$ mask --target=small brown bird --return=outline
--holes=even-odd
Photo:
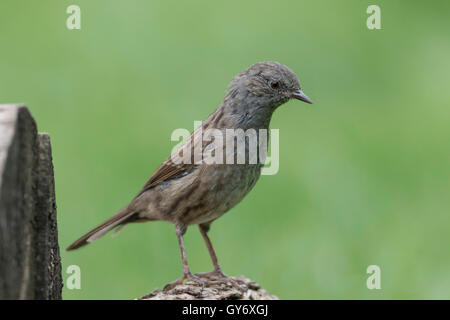
[[[206,278],[213,276],[222,280],[230,280],[221,270],[211,242],[207,234],[212,222],[236,205],[252,189],[259,177],[264,162],[261,154],[256,163],[248,161],[244,163],[228,162],[207,163],[195,159],[195,149],[204,152],[212,146],[223,148],[223,154],[230,154],[225,145],[216,144],[216,136],[212,139],[205,139],[203,132],[214,130],[224,133],[230,129],[255,130],[268,129],[273,112],[281,105],[291,99],[296,99],[309,103],[313,103],[302,91],[296,75],[286,66],[276,62],[261,62],[253,65],[234,77],[221,104],[192,134],[179,148],[175,153],[161,164],[131,203],[107,220],[71,244],[66,250],[73,250],[96,240],[114,228],[118,227],[117,232],[128,223],[150,221],[166,221],[174,224],[182,256],[183,274],[181,278],[167,285],[167,289],[183,282],[187,278],[204,284]],[[214,267],[212,272],[194,275],[190,272],[186,258],[183,236],[188,226],[197,224],[209,250]],[[234,160],[243,151],[233,144]],[[247,138],[244,151],[250,157],[250,146]],[[186,155],[190,161],[176,161]]]

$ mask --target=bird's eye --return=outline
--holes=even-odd
[[[278,82],[272,82],[271,85],[272,89],[278,89],[280,87],[280,83]]]

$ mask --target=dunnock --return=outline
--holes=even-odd
[[[71,244],[66,250],[73,250],[94,241],[117,226],[119,230],[128,223],[137,222],[163,220],[174,224],[182,256],[183,276],[165,287],[170,288],[182,282],[185,278],[204,283],[202,277],[212,276],[224,280],[229,279],[221,270],[215,253],[207,233],[212,222],[237,204],[254,186],[260,175],[263,161],[256,163],[233,164],[227,163],[207,163],[193,160],[179,163],[174,157],[168,157],[153,174],[139,193],[128,205],[113,216]],[[253,65],[234,77],[221,104],[179,148],[175,155],[180,157],[200,145],[203,152],[211,143],[199,138],[199,130],[217,129],[223,132],[230,129],[255,130],[268,129],[270,120],[275,109],[291,99],[296,99],[309,103],[313,103],[302,91],[298,80],[293,71],[286,66],[276,62],[261,62]],[[186,258],[183,236],[188,226],[197,224],[209,250],[214,267],[213,272],[194,275],[190,272]],[[249,151],[247,140],[245,152]]]

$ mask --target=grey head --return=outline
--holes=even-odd
[[[277,62],[261,62],[253,65],[247,69],[235,76],[230,85],[228,91],[228,95],[241,101],[244,99],[264,108],[272,109],[272,111],[284,103],[291,99],[297,99],[311,104],[313,102],[303,93],[298,79],[294,72],[286,66]]]

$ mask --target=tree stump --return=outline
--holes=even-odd
[[[239,277],[233,277],[234,281],[238,283],[242,288],[240,289],[236,288],[229,282],[225,282],[218,280],[214,284],[215,278],[210,278],[211,282],[204,285],[191,281],[188,281],[183,284],[179,285],[172,289],[166,291],[164,290],[157,289],[137,300],[279,300],[276,296],[270,294],[259,286],[260,285],[247,278],[241,276]]]
[[[62,284],[60,259],[57,233],[56,210],[54,188],[54,180],[50,140],[48,134],[38,134],[36,124],[34,120],[26,107],[22,105],[0,105],[0,299],[61,299]]]

